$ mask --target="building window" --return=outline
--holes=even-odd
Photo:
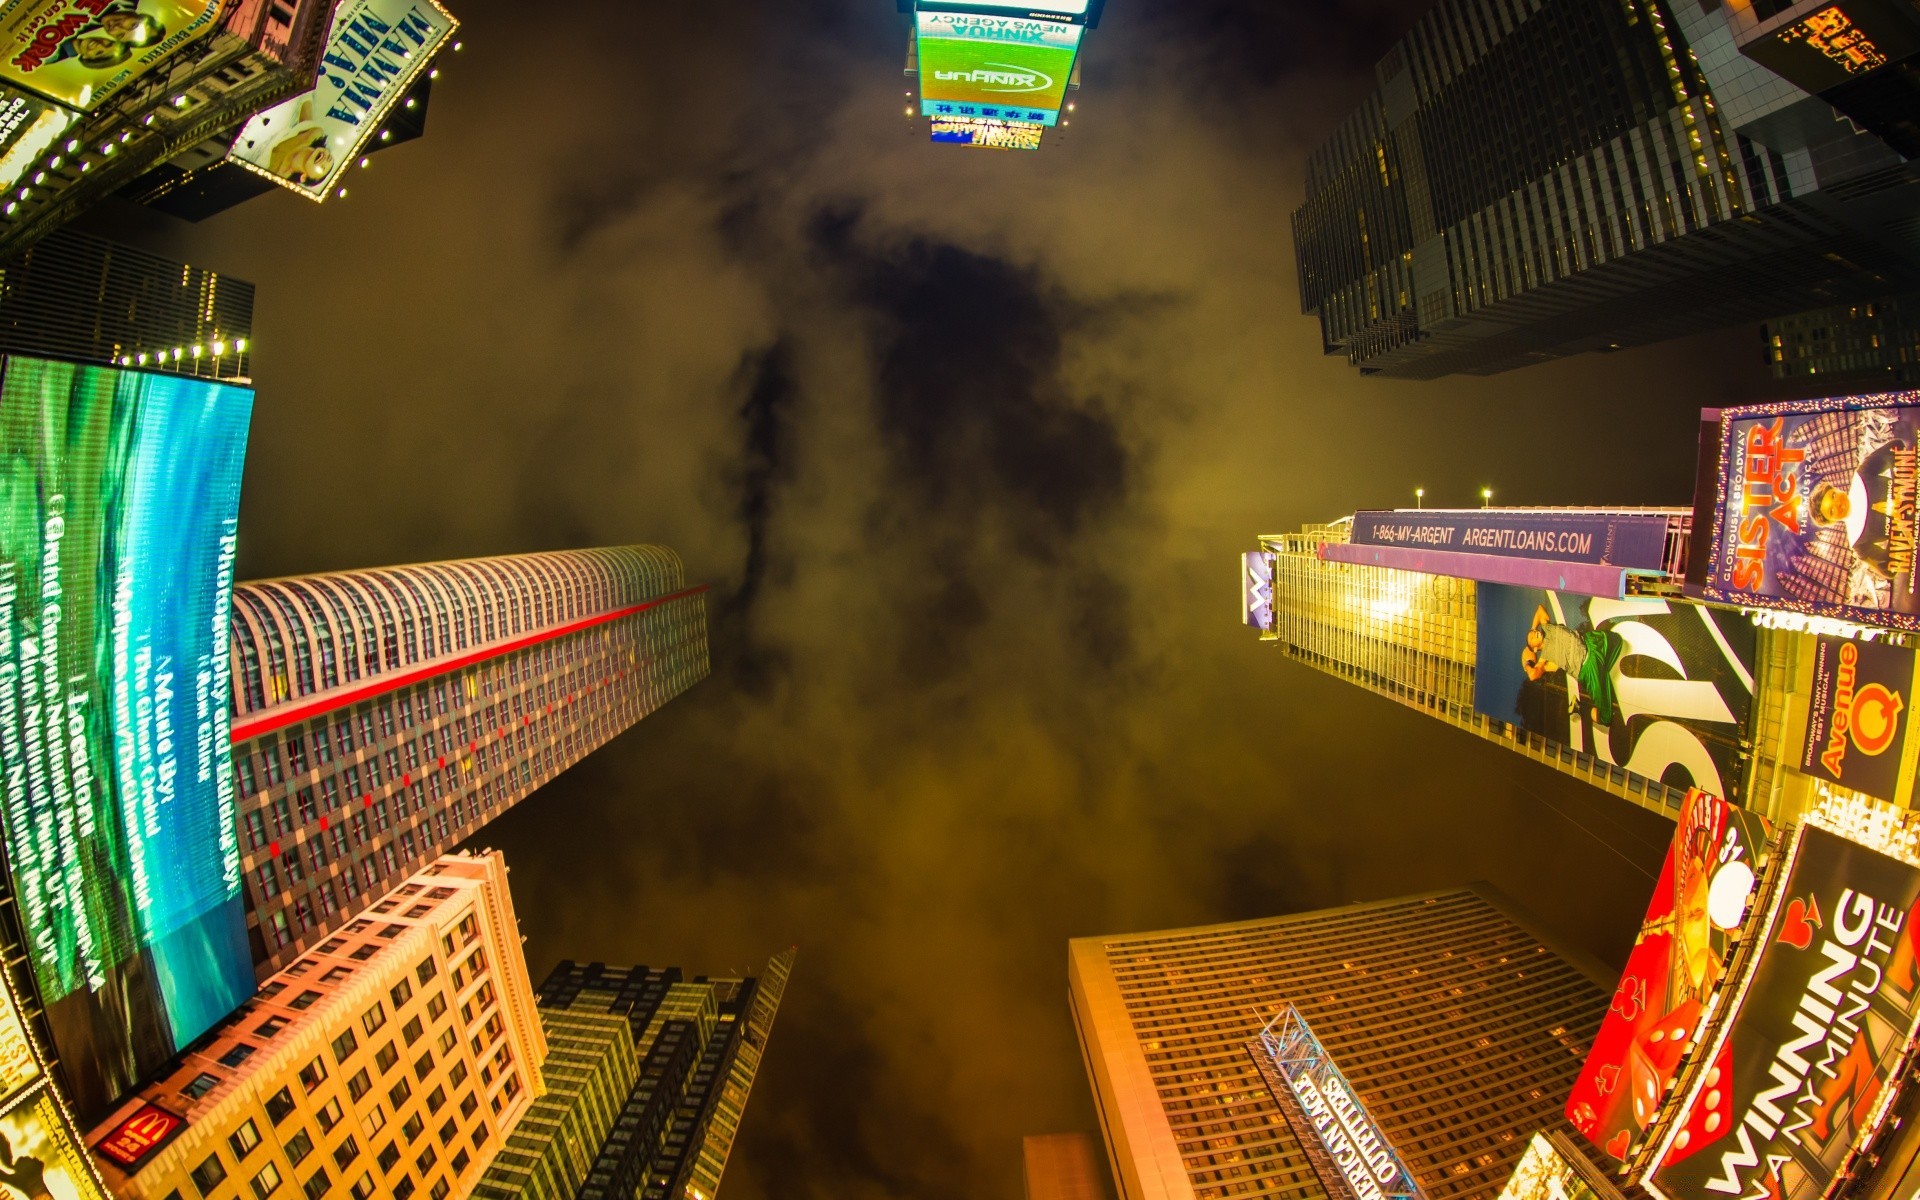
[[[328,1100],[326,1104],[317,1112],[316,1118],[323,1132],[330,1132],[339,1122],[343,1114],[337,1098]]]
[[[218,1077],[209,1073],[201,1073],[181,1090],[183,1095],[191,1099],[198,1099],[204,1096],[221,1082]]]
[[[245,1043],[238,1043],[221,1055],[218,1061],[229,1068],[238,1068],[255,1053],[255,1048]]]
[[[399,1052],[393,1043],[389,1042],[383,1045],[376,1054],[376,1063],[379,1070],[383,1074],[391,1069],[399,1061]]]
[[[370,1090],[371,1084],[368,1073],[364,1068],[359,1071],[349,1080],[348,1088],[352,1101],[357,1102]]]
[[[190,1172],[190,1178],[203,1195],[208,1195],[227,1178],[227,1172],[217,1153],[206,1159]]]
[[[271,1122],[277,1126],[296,1110],[296,1104],[289,1088],[284,1087],[266,1100],[265,1107]]]
[[[364,1013],[362,1019],[362,1024],[366,1033],[373,1034],[386,1024],[387,1017],[383,1005],[377,1003]]]
[[[317,1056],[301,1069],[299,1077],[305,1091],[310,1094],[327,1078],[328,1073],[323,1059]]]
[[[402,1075],[390,1089],[388,1095],[389,1102],[396,1112],[402,1108],[411,1096],[411,1082]]]
[[[380,1150],[376,1159],[378,1165],[383,1172],[390,1171],[398,1162],[400,1158],[400,1152],[395,1144],[389,1143]]]
[[[290,1018],[276,1014],[269,1017],[253,1030],[254,1034],[265,1039],[271,1039],[277,1036],[290,1022]]]
[[[350,1134],[338,1145],[333,1153],[333,1157],[337,1168],[344,1173],[359,1152],[355,1139]]]
[[[424,1031],[424,1024],[420,1015],[416,1015],[407,1022],[402,1031],[403,1038],[409,1047],[415,1043],[422,1035]]]
[[[313,1144],[311,1135],[303,1128],[285,1143],[284,1149],[291,1163],[297,1166],[312,1152]]]
[[[260,1144],[261,1138],[254,1121],[249,1118],[240,1125],[228,1139],[230,1149],[237,1160],[244,1160],[250,1152]]]
[[[347,1059],[357,1048],[357,1038],[349,1028],[335,1038],[332,1043],[332,1051],[337,1063],[344,1067]]]
[[[330,1184],[330,1180],[326,1171],[322,1167],[304,1182],[302,1190],[307,1200],[319,1200],[326,1195]]]

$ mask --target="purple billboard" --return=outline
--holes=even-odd
[[[1719,468],[1702,481],[1714,519],[1708,565],[1700,595],[1721,602],[1786,609],[1885,627],[1920,630],[1920,599],[1914,584],[1916,461],[1920,456],[1920,392],[1734,407],[1720,411]]]
[[[1350,544],[1430,550],[1606,566],[1653,572],[1664,570],[1670,516],[1664,513],[1635,514],[1575,511],[1463,510],[1361,511],[1354,515]]]

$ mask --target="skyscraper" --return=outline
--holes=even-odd
[[[157,370],[224,381],[244,381],[250,376],[254,286],[249,282],[64,228],[51,234],[14,259],[0,264],[0,349],[107,365]]]
[[[331,934],[366,902],[700,679],[707,671],[704,586],[687,587],[678,556],[660,547],[634,546],[426,564],[266,581],[236,586],[231,632],[236,790],[250,938],[262,978]]]
[[[1030,1135],[1023,1139],[1023,1180],[1026,1200],[1113,1200],[1114,1193],[1103,1147],[1097,1135],[1081,1133]]]
[[[1328,1194],[1323,1151],[1303,1144],[1283,1106],[1295,1102],[1270,1090],[1247,1044],[1289,1004],[1305,1016],[1372,1121],[1392,1144],[1429,1200],[1496,1194],[1537,1129],[1567,1129],[1560,1111],[1606,1008],[1612,983],[1596,965],[1577,963],[1549,946],[1490,892],[1477,887],[1224,925],[1073,940],[1068,963],[1072,1011],[1121,1200],[1225,1200],[1229,1197],[1317,1198]]]
[[[507,1141],[472,1193],[476,1200],[571,1200],[577,1194],[637,1079],[638,1063],[631,1031],[623,1016],[545,1007],[538,1014],[549,1048],[542,1070],[547,1090],[511,1130]]]
[[[542,1088],[541,1063],[548,1047],[538,1021],[502,856],[493,853],[444,856],[387,895],[361,918],[269,979],[258,996],[180,1057],[170,1072],[146,1085],[88,1138],[115,1194],[134,1200],[170,1200],[182,1196],[435,1197],[468,1193]]]
[[[1889,143],[1842,117],[1829,101],[1777,75],[1773,48],[1811,4],[1706,5],[1658,0],[1440,1],[1379,61],[1376,89],[1309,161],[1306,201],[1293,216],[1303,310],[1319,317],[1326,352],[1344,354],[1364,372],[1412,378],[1490,373],[1569,354],[1622,348],[1767,316],[1920,287],[1920,242],[1912,236],[1910,186],[1920,180],[1920,162],[1906,163]]]
[[[1764,354],[1773,378],[1802,384],[1808,389],[1830,394],[1910,388],[1920,383],[1920,291],[1842,305],[1832,305],[1770,319],[1761,326]]]
[[[640,1059],[639,1080],[627,1099],[578,1196],[584,1200],[711,1200],[717,1192],[797,953],[791,949],[771,959],[758,977],[685,977],[678,968],[610,967],[600,963],[561,962],[541,986],[538,999],[543,1011],[554,1009],[618,1014],[628,1021]]]

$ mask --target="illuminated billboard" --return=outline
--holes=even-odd
[[[1275,556],[1266,550],[1242,554],[1242,583],[1243,621],[1247,626],[1269,632],[1274,626],[1274,584]]]
[[[1741,789],[1753,698],[1757,636],[1753,623],[1740,615],[1682,601],[1645,597],[1611,599],[1487,583],[1477,585],[1477,652],[1473,703],[1482,714],[1671,787],[1696,787],[1737,800]]]
[[[1586,1062],[1565,1106],[1568,1120],[1588,1140],[1616,1161],[1631,1162],[1640,1150],[1688,1050],[1701,1035],[1714,993],[1721,985],[1768,855],[1771,829],[1765,820],[1698,789],[1689,793],[1637,939]]]
[[[434,0],[341,0],[336,9],[316,88],[261,112],[242,126],[229,151],[229,158],[316,202],[324,200],[442,44],[448,40],[459,23]]]
[[[0,1196],[20,1196],[28,1200],[107,1200],[108,1194],[78,1140],[73,1136],[55,1097],[44,1085],[0,1113]]]
[[[1416,547],[1472,554],[1621,567],[1652,572],[1664,570],[1669,521],[1665,515],[1553,511],[1486,510],[1359,511],[1354,516],[1350,538],[1351,544],[1396,547]]]
[[[1557,1134],[1535,1133],[1530,1140],[1527,1149],[1496,1200],[1618,1200],[1619,1191],[1597,1175],[1574,1147]]]
[[[1910,791],[1901,781],[1912,772],[1904,767],[1908,725],[1908,706],[1914,701],[1917,659],[1913,650],[1886,643],[1822,636],[1816,641],[1805,744],[1799,766],[1804,773],[1886,801],[1895,801]]]
[[[1061,21],[958,13],[916,13],[917,47],[923,115],[935,117],[982,117],[1056,125],[1083,33],[1082,26]]]
[[[1690,1073],[1675,1117],[1665,1128],[1644,1182],[1650,1193],[1668,1200],[1766,1196],[1776,1200],[1813,1200],[1826,1194],[1861,1144],[1876,1132],[1897,1089],[1891,1075],[1908,1051],[1920,1018],[1920,966],[1915,953],[1915,908],[1920,902],[1920,869],[1814,826],[1802,825],[1786,850],[1785,876],[1769,895],[1764,920],[1756,920],[1752,959],[1713,1038]]]
[[[10,187],[18,181],[30,165],[39,160],[78,119],[78,114],[62,106],[38,98],[0,84],[0,188]]]
[[[955,10],[1016,12],[1023,14],[1045,14],[1079,18],[1086,17],[1090,8],[1090,0],[1011,0],[921,0],[917,7],[921,11]]]
[[[1289,1005],[1247,1047],[1259,1073],[1279,1104],[1285,1119],[1300,1139],[1318,1144],[1332,1164],[1333,1174],[1323,1170],[1315,1155],[1308,1158],[1328,1194],[1348,1200],[1418,1200],[1422,1195],[1417,1182],[1297,1009]]]
[[[14,0],[0,10],[0,75],[46,98],[85,112],[90,110],[184,48],[214,33],[221,6],[218,0]]]
[[[1920,20],[1910,6],[1895,0],[1847,0],[1816,9],[1802,18],[1742,44],[1741,53],[1805,89],[1819,94],[1920,52]]]
[[[932,142],[996,149],[1036,150],[1040,146],[1045,128],[1044,124],[969,117],[935,117],[930,120],[930,133]]]
[[[30,967],[75,1107],[89,1120],[253,994],[253,976],[243,921],[230,763],[228,625],[240,478],[253,394],[246,389],[180,377],[14,358],[0,365],[0,755],[7,783],[1,812],[7,864]]]
[[[1704,498],[1714,517],[1709,559],[1700,595],[1723,603],[1782,608],[1866,624],[1920,630],[1920,595],[1916,594],[1914,573],[1916,460],[1920,455],[1920,393],[1907,393],[1721,409],[1717,471],[1701,485],[1714,490]]]

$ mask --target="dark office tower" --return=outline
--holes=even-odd
[[[1576,967],[1488,894],[1477,887],[1224,925],[1076,939],[1069,944],[1070,1004],[1121,1200],[1315,1199],[1344,1193],[1338,1177],[1330,1178],[1330,1146],[1303,1143],[1311,1128],[1285,1086],[1276,1094],[1248,1043],[1293,1007],[1317,1035],[1328,1061],[1343,1073],[1359,1112],[1342,1115],[1349,1129],[1367,1118],[1404,1161],[1425,1200],[1462,1200],[1496,1195],[1538,1129],[1570,1130],[1561,1111],[1607,1008],[1612,985],[1596,967]]]
[[[1801,385],[1798,390],[1825,395],[1911,388],[1920,383],[1920,291],[1857,303],[1831,306],[1769,320],[1761,327],[1764,352],[1773,378]]]
[[[231,630],[233,742],[240,844],[256,970],[263,979],[330,935],[367,903],[707,674],[705,586],[687,587],[678,555],[660,547],[634,546],[458,561],[307,576],[239,585],[235,590]]]
[[[12,261],[0,263],[0,349],[104,365],[169,371],[222,381],[246,380],[250,374],[254,287],[250,283],[70,230],[59,230]]]
[[[540,1008],[619,1014],[628,1020],[639,1061],[639,1077],[577,1197],[585,1200],[714,1200],[797,953],[791,949],[771,959],[758,977],[684,977],[679,968],[609,967],[600,963],[561,962],[538,990]]]
[[[1579,352],[1617,349],[1802,309],[1920,287],[1920,235],[1911,216],[1920,163],[1904,163],[1886,140],[1858,129],[1829,103],[1761,65],[1781,15],[1753,27],[1750,19],[1780,3],[1711,5],[1675,0],[1440,0],[1377,65],[1377,88],[1309,161],[1306,201],[1293,218],[1303,310],[1320,318],[1326,352],[1344,354],[1364,372],[1412,378],[1491,373]]]

